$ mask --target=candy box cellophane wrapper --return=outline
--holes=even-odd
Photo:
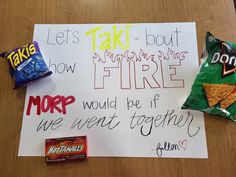
[[[46,139],[45,142],[45,158],[46,162],[57,162],[73,160],[79,160],[77,159],[83,160],[87,159],[87,137],[85,136],[77,136],[75,137],[68,137],[58,138]]]

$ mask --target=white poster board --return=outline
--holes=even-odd
[[[161,23],[159,24],[91,24],[35,25],[34,34],[34,40],[38,42],[42,53],[49,68],[53,72],[52,76],[40,80],[28,86],[26,95],[19,151],[19,156],[44,156],[44,140],[48,138],[87,135],[89,156],[156,157],[207,158],[207,149],[203,114],[192,110],[180,110],[189,93],[198,68],[198,60],[195,23]]]

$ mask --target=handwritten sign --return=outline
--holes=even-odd
[[[198,70],[198,60],[196,40],[195,23],[163,23],[159,24],[85,24],[63,25],[35,25],[34,38],[39,44],[48,66],[53,73],[51,77],[43,79],[27,87],[19,152],[19,156],[44,156],[44,140],[48,138],[87,135],[88,139],[89,156],[155,157],[180,157],[207,158],[207,152],[203,114],[198,112],[180,109],[190,91],[195,75]]]

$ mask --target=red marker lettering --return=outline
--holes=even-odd
[[[66,110],[67,106],[75,102],[75,97],[70,95],[71,96],[64,97],[66,96],[57,95],[53,97],[53,96],[46,95],[42,97],[42,100],[40,96],[35,96],[37,97],[31,96],[29,98],[28,104],[27,108],[26,115],[30,115],[33,107],[36,107],[36,114],[39,115],[40,115],[42,111],[44,113],[48,112],[52,113],[57,112],[64,114],[66,114]]]

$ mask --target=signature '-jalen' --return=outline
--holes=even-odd
[[[156,149],[151,149],[157,153],[155,154],[159,157],[162,157],[163,153],[163,151],[175,151],[186,150],[187,148],[187,140],[185,139],[183,140],[179,140],[178,143],[173,143],[165,141],[164,143],[159,143],[161,142],[157,143],[157,144],[155,148]]]

